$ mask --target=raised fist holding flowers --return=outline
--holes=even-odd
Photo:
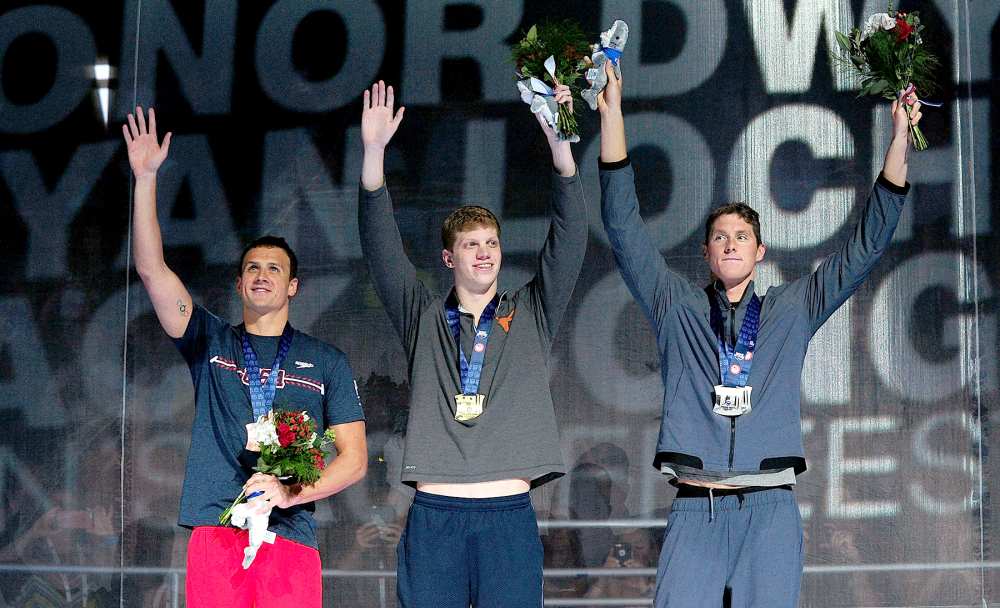
[[[897,110],[900,105],[910,118],[908,126],[914,150],[925,150],[928,143],[918,125],[920,102],[917,102],[917,93],[927,95],[938,88],[933,73],[940,63],[937,57],[924,46],[921,33],[924,28],[917,13],[893,12],[891,1],[886,12],[870,15],[862,28],[854,28],[846,34],[836,32],[842,65],[859,78],[861,86],[859,96],[876,95],[893,101],[894,124],[898,126]]]

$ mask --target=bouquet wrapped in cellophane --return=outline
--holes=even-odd
[[[940,65],[939,59],[925,45],[921,34],[924,29],[917,12],[893,12],[891,0],[885,13],[878,13],[870,16],[862,28],[853,28],[846,34],[837,31],[836,36],[840,49],[841,65],[859,77],[861,88],[859,96],[874,95],[903,103],[909,115],[911,94],[926,95],[938,89],[933,73]],[[927,142],[919,126],[911,125],[910,130],[914,148],[921,151],[927,148]],[[924,100],[920,100],[923,105],[933,105]]]
[[[575,99],[580,99],[578,81],[588,66],[590,46],[580,26],[571,20],[545,22],[532,26],[514,46],[512,52],[512,60],[516,67],[517,84],[523,101],[531,106],[532,112],[541,114],[560,140],[575,142],[579,140],[578,124],[573,111],[565,104],[557,104],[554,99],[554,86],[561,84],[569,87]]]

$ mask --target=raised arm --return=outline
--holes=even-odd
[[[545,121],[541,113],[536,113],[535,116],[545,135],[551,152],[554,170],[562,177],[573,177],[577,171],[576,164],[573,156],[570,142],[558,140],[554,131]],[[567,85],[559,84],[554,90],[556,103],[569,105],[570,112],[573,108],[573,100],[571,90]]]
[[[404,107],[393,114],[394,91],[380,80],[364,93],[362,117],[362,137],[364,152],[358,210],[361,244],[376,291],[397,332],[409,351],[414,334],[411,330],[415,325],[421,309],[431,295],[417,278],[415,268],[406,255],[400,233],[393,214],[393,207],[384,178],[384,151],[403,119]]]
[[[385,148],[389,144],[404,116],[405,107],[402,107],[393,115],[394,95],[393,86],[386,87],[383,81],[379,81],[369,90],[364,90],[362,120],[362,139],[364,151],[361,182],[364,188],[369,191],[375,191],[384,185],[384,158]]]
[[[668,268],[655,242],[640,215],[632,168],[628,156],[622,108],[622,84],[608,61],[605,65],[608,82],[605,88],[598,96],[598,107],[601,119],[600,170],[602,219],[619,269],[627,286],[653,324],[657,330],[665,314],[680,291],[692,289],[688,281]]]
[[[913,93],[904,101],[892,101],[891,109],[893,124],[893,138],[887,151],[883,166],[882,175],[891,183],[899,187],[905,187],[908,167],[908,152],[910,148],[909,124],[918,125],[922,115],[920,111],[921,105]],[[910,104],[909,114],[905,104]]]
[[[133,230],[133,252],[136,269],[149,295],[160,323],[166,333],[173,338],[179,338],[184,335],[192,312],[192,297],[178,277],[165,263],[161,235],[156,208],[156,173],[167,156],[171,137],[170,133],[166,134],[161,145],[157,138],[155,112],[150,107],[148,125],[141,107],[136,107],[136,115],[128,114],[128,124],[122,127],[131,167],[135,178]]]
[[[535,115],[545,135],[551,153],[554,172],[552,179],[551,211],[552,217],[547,237],[539,255],[536,273],[530,285],[535,311],[550,342],[554,337],[569,302],[586,253],[588,233],[588,222],[582,187],[569,141],[560,141],[539,113]],[[558,103],[567,104],[572,108],[572,97],[569,87],[559,84],[555,90],[555,98]]]
[[[823,260],[815,272],[800,280],[800,287],[804,290],[806,303],[815,332],[826,320],[864,281],[890,244],[909,188],[906,181],[908,151],[910,147],[908,123],[917,124],[921,117],[919,100],[912,98],[909,117],[902,102],[893,102],[891,108],[893,120],[893,138],[887,151],[882,171],[867,200],[862,215],[851,236],[838,251]]]

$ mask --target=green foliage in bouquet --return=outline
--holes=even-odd
[[[847,34],[836,32],[840,53],[839,59],[842,66],[858,77],[861,87],[859,97],[871,95],[896,100],[898,95],[912,84],[920,95],[927,95],[939,89],[934,75],[940,64],[939,58],[923,44],[922,34],[924,27],[917,12],[905,13],[893,13],[891,0],[886,13],[871,15],[863,28],[852,28]],[[927,142],[918,126],[910,126],[915,150],[926,150]],[[910,114],[910,106],[906,105],[906,111]]]
[[[581,89],[577,83],[587,68],[590,61],[591,46],[578,22],[567,20],[547,21],[532,26],[513,47],[511,58],[516,67],[516,78],[521,79],[534,77],[554,87],[556,84],[543,65],[550,56],[555,59],[555,77],[559,84],[567,85],[571,91],[575,102],[583,103],[579,93]],[[559,105],[558,124],[561,131],[567,135],[578,134],[578,125],[574,114],[564,105]]]
[[[267,416],[262,416],[256,424],[266,429],[265,436],[260,442],[260,453],[254,471],[275,476],[284,482],[310,485],[318,481],[325,466],[325,456],[329,447],[335,440],[334,430],[328,427],[323,434],[316,434],[316,423],[303,411],[274,410]],[[233,508],[245,498],[245,490],[235,500],[219,517],[220,523],[227,524],[230,520]]]
[[[288,477],[294,482],[309,485],[317,481],[325,467],[324,454],[324,445],[334,442],[334,430],[328,429],[321,435],[317,435],[315,421],[307,417],[304,412],[284,411],[276,411],[274,413],[274,425],[278,440],[277,443],[265,443],[261,445],[261,452],[254,470],[281,478]]]

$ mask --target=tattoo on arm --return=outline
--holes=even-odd
[[[178,299],[177,302],[178,309],[181,316],[186,317],[188,314],[188,308],[186,304],[180,299]]]

